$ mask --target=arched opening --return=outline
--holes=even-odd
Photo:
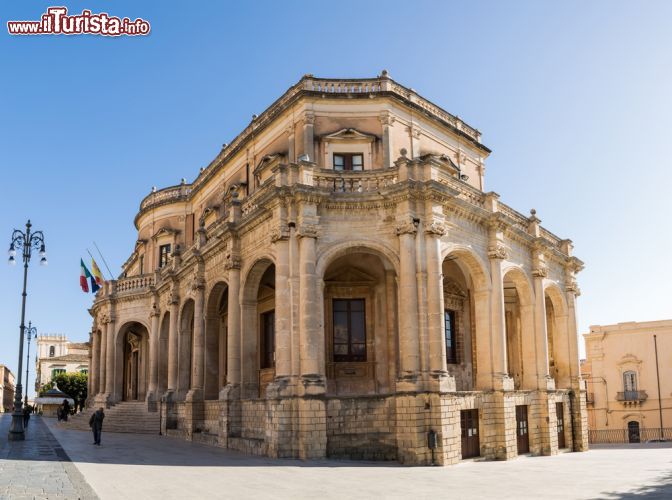
[[[395,273],[391,264],[375,251],[357,247],[334,259],[328,264],[323,274],[324,286],[323,308],[324,312],[326,372],[328,393],[341,395],[382,393],[394,389],[397,344],[396,333],[396,294]]]
[[[169,335],[170,313],[166,312],[163,316],[160,326],[158,352],[158,369],[157,386],[158,394],[162,395],[167,391],[168,383],[168,345]]]
[[[139,322],[131,322],[122,326],[118,333],[116,347],[121,356],[117,356],[117,365],[119,369],[117,379],[117,398],[125,401],[141,401],[146,398],[149,373],[148,359],[149,347],[149,336],[148,329]]]
[[[473,292],[474,286],[468,274],[463,269],[463,265],[454,257],[448,257],[442,263],[443,284],[444,320],[444,330],[447,370],[455,379],[457,391],[466,391],[473,390],[474,384],[474,351]]]
[[[194,303],[193,299],[188,299],[182,308],[179,324],[178,347],[178,375],[177,392],[179,400],[184,399],[191,386],[192,376],[192,353],[193,339],[194,317]]]
[[[229,297],[228,286],[224,283],[218,283],[213,287],[208,299],[205,322],[205,365],[204,396],[206,400],[218,399],[219,393],[226,383],[226,360],[228,312]]]
[[[549,370],[550,377],[554,377],[556,388],[569,388],[571,385],[570,373],[571,359],[571,352],[567,328],[567,316],[565,304],[561,293],[557,287],[554,285],[546,288],[544,294],[545,301],[546,319],[547,342],[548,348]]]
[[[267,386],[275,377],[275,267],[271,260],[263,259],[254,264],[248,274],[243,294],[242,315],[243,332],[242,339],[242,379],[243,397],[248,398],[264,397]]]
[[[627,425],[628,437],[628,443],[640,443],[640,427],[639,422],[635,421],[629,421]]]
[[[513,379],[515,389],[531,389],[536,387],[537,383],[535,375],[536,355],[534,332],[534,314],[531,288],[525,276],[521,270],[514,268],[505,273],[503,280],[505,314],[507,375]]]
[[[447,363],[447,371],[455,377],[457,390],[474,390],[474,388],[490,388],[493,382],[489,332],[490,302],[489,279],[482,261],[468,248],[449,248],[444,254],[442,266],[444,293],[444,338],[447,334],[445,320],[448,311],[448,320],[453,320],[454,326],[453,338],[457,348],[455,353],[456,363]],[[451,310],[455,318],[449,318]],[[450,348],[446,339],[446,351]]]

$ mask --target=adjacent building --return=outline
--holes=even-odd
[[[73,372],[88,373],[90,351],[88,343],[84,343],[70,342],[64,334],[44,334],[37,338],[36,369],[35,389],[37,394],[44,385],[49,383],[54,376],[60,373],[69,373]]]
[[[451,464],[465,458],[509,459],[524,453],[551,455],[563,450],[587,449],[586,405],[579,370],[575,305],[578,289],[575,278],[583,263],[572,255],[572,244],[542,227],[534,209],[526,216],[501,202],[497,193],[485,191],[485,160],[491,151],[480,141],[482,133],[383,73],[370,79],[323,79],[307,75],[252,121],[193,181],[150,192],[142,201],[134,222],[139,236],[119,279],[106,282],[92,306],[90,404],[118,405],[146,400],[145,415],[159,413],[165,433],[267,456],[307,458],[340,457],[393,460],[409,464]]]
[[[0,364],[0,413],[8,413],[12,412],[14,407],[15,387],[15,376],[7,366]]]
[[[581,361],[581,370],[587,386],[587,406],[591,442],[639,442],[663,439],[672,439],[672,343],[672,320],[632,322],[590,327],[590,332],[584,335],[586,350],[586,359]]]

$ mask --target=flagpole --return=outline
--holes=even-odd
[[[93,241],[93,243],[99,254],[102,260],[105,265],[106,269],[107,269],[111,279],[114,280],[114,277],[105,259],[97,245],[95,241]]]

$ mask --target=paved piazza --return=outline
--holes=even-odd
[[[4,414],[0,419],[0,499],[47,498],[155,499],[214,498],[507,498],[515,499],[672,498],[672,444],[629,446],[594,449],[585,453],[568,453],[550,457],[525,457],[505,462],[464,462],[452,467],[404,467],[396,464],[326,460],[305,462],[251,457],[233,451],[157,436],[104,433],[102,447],[93,447],[90,433],[59,429],[52,420],[32,418],[27,442],[7,444],[6,439],[10,418]]]

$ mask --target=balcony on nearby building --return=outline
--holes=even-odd
[[[643,403],[648,397],[647,393],[642,390],[636,390],[634,391],[625,391],[617,393],[616,400],[621,402],[625,405],[638,405]]]

